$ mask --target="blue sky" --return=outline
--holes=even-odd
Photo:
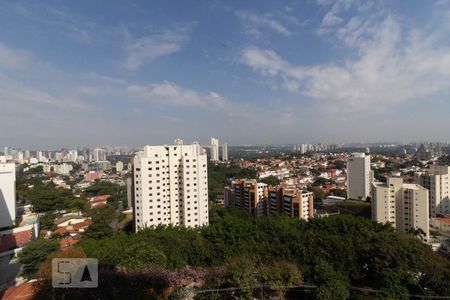
[[[176,137],[208,143],[210,135],[232,144],[249,144],[325,142],[449,140],[448,128],[450,124],[450,1],[360,1],[354,0],[264,1],[0,1],[0,145],[42,148],[82,145],[131,145],[169,143]]]

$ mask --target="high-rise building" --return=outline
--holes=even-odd
[[[308,220],[314,216],[313,200],[313,193],[296,188],[287,187],[279,186],[270,186],[268,193],[268,207],[267,209],[270,214],[285,214],[293,218]]]
[[[118,172],[122,172],[124,168],[124,165],[122,161],[118,161],[117,163],[116,161],[116,171]]]
[[[211,161],[218,161],[219,159],[219,140],[215,138],[211,137],[211,158],[210,156]]]
[[[228,145],[229,144],[226,143],[222,144],[222,161],[228,161]]]
[[[68,154],[67,155],[67,160],[71,162],[76,162],[76,161],[78,157],[78,151],[76,150],[69,150]],[[55,157],[56,159],[56,154]]]
[[[0,228],[12,226],[16,218],[16,186],[15,182],[16,178],[15,173],[15,163],[7,163],[5,158],[0,158]]]
[[[106,161],[106,155],[107,151],[105,149],[97,148],[92,151],[92,161],[98,162],[99,161]]]
[[[294,218],[308,220],[314,216],[313,199],[313,193],[296,188],[281,186],[269,186],[263,183],[259,183],[254,179],[237,179],[232,182],[231,187],[226,187],[224,191],[224,198],[225,206],[234,206],[246,210],[255,216],[267,216],[271,214],[284,214]]]
[[[232,194],[234,197],[234,199],[230,201],[228,196],[230,195],[224,194],[224,199],[228,203],[234,203],[234,206],[244,209],[256,216],[262,216],[267,215],[266,206],[267,208],[267,184],[262,183],[258,183],[256,179],[237,179],[232,182],[231,187],[234,191]]]
[[[419,228],[423,230],[425,234],[425,240],[429,240],[429,207],[428,190],[417,184],[409,184],[403,183],[403,179],[390,177],[386,183],[376,182],[372,183],[372,220],[382,223],[391,223],[399,232],[406,233],[411,230],[415,230]]]
[[[191,145],[151,146],[145,146],[143,151],[137,152],[133,160],[134,197],[133,202],[135,226],[136,231],[149,226],[166,225],[181,225],[187,227],[194,227],[208,225],[208,193],[207,160],[206,151],[196,142]]]
[[[347,199],[367,200],[365,199],[370,196],[370,191],[373,174],[370,169],[370,156],[363,153],[353,153],[347,160]]]
[[[47,160],[47,159],[43,153],[42,151],[38,151],[37,154],[37,158],[39,162],[46,162]]]
[[[429,199],[430,203],[429,207],[430,213],[430,217],[435,217],[439,214],[445,215],[450,213],[450,186],[449,182],[450,176],[450,166],[442,165],[432,165],[429,170],[425,173],[417,173],[415,182],[421,185],[429,190]]]

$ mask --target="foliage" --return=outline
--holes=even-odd
[[[314,198],[314,200],[323,200],[321,199],[325,198],[325,194],[321,188],[316,186],[310,186],[309,188],[308,186],[308,191],[309,191],[313,192]]]
[[[330,192],[335,196],[346,198],[347,198],[347,194],[346,190],[342,189],[331,189]]]
[[[262,179],[259,181],[269,185],[274,186],[278,185],[279,183],[280,185],[280,181],[277,177],[273,176],[269,176],[267,177]]]
[[[320,186],[333,184],[337,183],[333,180],[321,177],[320,177],[318,178],[314,181],[312,185],[315,186]]]
[[[40,226],[41,229],[52,230],[54,230],[56,226],[54,222],[57,216],[55,213],[51,213],[51,212],[44,215],[39,218]]]
[[[209,199],[212,201],[219,194],[223,193],[223,187],[230,185],[230,180],[238,178],[247,178],[256,179],[256,170],[242,168],[236,165],[224,165],[220,164],[216,165],[212,164],[208,164],[208,183]]]
[[[59,245],[58,241],[52,240],[39,239],[26,245],[20,253],[18,257],[21,264],[23,264],[23,277],[30,278],[34,276],[38,270],[41,263],[46,260],[47,256],[58,249]]]
[[[97,181],[85,190],[86,196],[90,197],[108,194],[112,196],[108,199],[108,204],[112,205],[114,208],[118,208],[119,201],[126,205],[127,201],[127,191],[125,186],[121,186],[117,184],[108,181],[103,180]]]
[[[92,208],[87,211],[87,216],[89,216],[90,217],[92,222],[95,223],[109,225],[114,219],[116,212],[114,208],[110,205],[106,204],[108,205],[100,206],[96,206]]]
[[[86,214],[91,218],[92,224],[88,228],[84,234],[86,237],[94,239],[100,239],[111,236],[113,233],[113,229],[109,226],[115,219],[117,215],[116,210],[110,205],[108,204],[103,206],[97,206],[89,209]]]
[[[101,265],[137,267],[154,264],[173,270],[177,270],[186,266],[206,267],[216,272],[213,279],[207,280],[207,285],[215,287],[239,286],[249,293],[248,288],[263,281],[283,293],[282,284],[288,285],[304,277],[305,283],[319,286],[315,295],[320,299],[349,298],[348,286],[352,285],[384,290],[393,297],[400,298],[407,294],[450,295],[450,263],[435,253],[418,239],[406,234],[397,234],[391,226],[375,223],[368,219],[351,216],[341,216],[313,219],[308,222],[277,216],[262,218],[254,218],[245,212],[214,207],[210,210],[210,226],[199,229],[192,229],[172,227],[161,227],[146,229],[134,234],[117,233],[112,236],[98,240],[84,239],[79,244],[89,257],[97,257]]]

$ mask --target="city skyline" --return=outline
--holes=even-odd
[[[445,114],[449,109],[450,57],[449,25],[450,1],[411,1],[407,2],[319,0],[299,3],[292,1],[241,2],[218,1],[210,2],[184,1],[179,3],[160,1],[149,3],[112,1],[103,7],[87,1],[62,4],[58,2],[33,3],[0,1],[3,9],[0,13],[0,100],[2,107],[0,114],[0,139],[3,145],[28,148],[53,148],[74,145],[140,145],[169,143],[168,136],[206,144],[210,136],[218,136],[230,145],[253,144],[282,144],[306,141],[332,143],[357,141],[430,140],[449,140],[442,128],[449,125]]]

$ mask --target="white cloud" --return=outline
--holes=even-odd
[[[322,21],[322,26],[326,26],[326,27],[330,26],[334,26],[339,24],[343,22],[344,20],[340,17],[331,12],[328,12],[324,17]]]
[[[302,94],[316,100],[335,111],[348,112],[363,112],[380,111],[392,106],[410,101],[425,100],[437,95],[450,92],[450,48],[448,44],[439,43],[441,36],[418,30],[412,30],[405,33],[393,17],[388,17],[376,27],[358,34],[359,26],[347,25],[348,33],[343,33],[343,41],[357,48],[357,55],[342,64],[326,64],[311,66],[295,65],[285,60],[273,50],[254,48],[245,49],[242,54],[242,62],[264,75],[277,78],[283,81],[283,86],[287,91]],[[449,33],[441,32],[443,36]]]
[[[152,84],[147,86],[133,85],[128,86],[127,89],[128,94],[137,98],[158,104],[185,107],[197,107],[209,109],[220,109],[225,107],[227,103],[226,99],[214,92],[202,93],[181,87],[171,82],[164,82],[160,84]]]
[[[247,23],[247,29],[246,33],[252,35],[260,35],[260,29],[269,29],[278,33],[284,36],[291,36],[293,33],[280,22],[276,20],[270,15],[261,15],[252,13],[245,11],[237,11],[236,14],[239,18]]]
[[[166,30],[162,32],[131,40],[126,47],[127,56],[123,66],[129,70],[135,70],[145,65],[150,63],[158,57],[169,55],[179,51],[182,47],[189,39],[189,29],[184,27],[180,27],[173,30]]]
[[[24,50],[14,49],[9,48],[4,45],[0,42],[0,69],[6,68],[7,69],[12,69],[23,68],[27,66],[31,63],[33,59],[33,55],[29,52]]]

